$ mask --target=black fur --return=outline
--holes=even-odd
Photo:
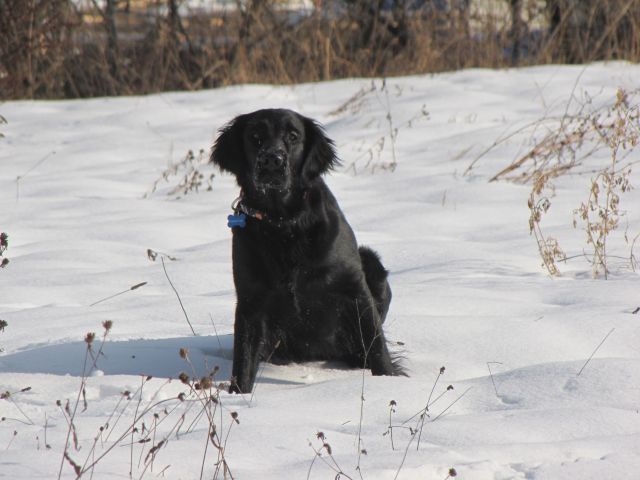
[[[232,392],[250,392],[254,384],[259,362],[263,360],[281,363],[321,360],[340,360],[353,367],[369,367],[374,375],[404,375],[402,368],[390,356],[382,328],[391,298],[387,275],[378,255],[371,249],[357,246],[355,237],[336,200],[320,176],[338,164],[333,143],[316,122],[289,110],[267,109],[239,116],[222,128],[212,150],[211,160],[222,169],[234,174],[242,191],[241,209],[250,214],[245,228],[233,228],[233,268],[237,299],[235,319]]]

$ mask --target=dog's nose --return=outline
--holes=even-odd
[[[285,152],[281,150],[266,152],[258,157],[257,162],[259,169],[265,169],[270,171],[279,170],[285,164],[286,156]]]

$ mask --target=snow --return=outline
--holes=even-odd
[[[358,79],[283,87],[248,85],[208,91],[72,101],[17,101],[0,104],[0,113],[10,122],[0,128],[0,230],[9,233],[8,267],[0,272],[0,318],[9,324],[0,335],[0,390],[12,394],[0,402],[0,479],[58,478],[76,478],[71,464],[63,458],[68,429],[64,408],[78,399],[87,348],[85,334],[95,332],[96,371],[86,371],[86,410],[82,398],[73,420],[79,445],[69,440],[68,456],[82,466],[107,453],[83,478],[201,478],[213,478],[219,453],[211,444],[204,453],[209,426],[197,396],[176,378],[182,371],[199,378],[218,365],[217,381],[227,380],[231,370],[234,295],[226,217],[239,190],[231,177],[202,164],[197,167],[207,176],[214,172],[211,191],[168,196],[185,172],[153,186],[164,170],[184,158],[188,150],[208,152],[218,128],[238,114],[264,107],[288,107],[321,121],[335,142],[344,165],[326,178],[361,242],[379,250],[389,271],[394,296],[385,329],[405,356],[410,378],[375,377],[334,364],[264,365],[254,395],[221,394],[214,417],[233,479],[336,478],[335,467],[353,479],[444,479],[452,466],[462,479],[579,479],[630,478],[640,469],[640,324],[639,274],[628,268],[630,247],[622,238],[640,233],[640,195],[636,189],[621,196],[624,224],[611,236],[612,273],[608,280],[591,278],[591,267],[583,257],[558,266],[564,275],[551,279],[541,267],[536,242],[529,234],[528,185],[487,181],[531,145],[531,133],[518,134],[492,148],[467,172],[472,161],[498,139],[541,118],[562,115],[570,98],[592,98],[594,105],[611,103],[617,88],[637,89],[640,67],[625,62],[582,66],[544,66],[511,70],[474,70],[385,80]],[[572,256],[587,250],[584,232],[572,226],[573,212],[588,195],[591,174],[567,175],[555,181],[556,195],[542,225]],[[164,265],[198,336],[193,336],[159,259],[149,260],[147,249],[173,256]],[[145,429],[158,422],[148,443],[138,443],[147,433],[123,434],[146,407]],[[407,427],[421,427],[417,416],[434,390],[419,442]],[[105,319],[114,323],[99,354]],[[333,454],[329,457],[316,433],[323,432]],[[399,132],[392,143],[387,114]],[[392,399],[393,448],[388,431]],[[604,165],[606,151],[591,161]],[[397,167],[388,170],[394,147]],[[187,348],[189,362],[179,356],[180,348]]]

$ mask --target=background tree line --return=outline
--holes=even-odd
[[[640,0],[316,0],[304,7],[282,0],[260,0],[193,2],[169,0],[0,0],[0,98],[71,98],[207,88],[247,82],[287,84],[350,77],[388,76],[427,73],[471,67],[498,67],[550,63],[583,63],[599,60],[624,59],[637,62],[640,58]]]

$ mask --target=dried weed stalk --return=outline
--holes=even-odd
[[[553,195],[553,187],[548,181],[549,177],[545,175],[540,175],[534,182],[528,201],[528,206],[530,213],[529,222],[530,234],[534,235],[542,261],[542,265],[552,277],[560,275],[560,271],[557,266],[556,262],[566,260],[566,255],[560,247],[557,239],[550,237],[544,235],[541,226],[542,217],[549,209],[551,205],[550,197]],[[551,189],[552,191],[548,197],[544,192]]]
[[[316,461],[319,459],[330,469],[335,473],[335,479],[338,480],[344,478],[349,480],[353,480],[353,478],[345,473],[333,455],[333,451],[331,445],[327,442],[327,438],[323,432],[316,432],[316,439],[322,443],[321,447],[319,448],[314,447],[310,441],[308,442],[309,446],[315,453],[314,457],[309,467],[307,475],[307,480],[309,480],[311,476],[311,472]],[[326,456],[323,456],[323,452],[326,452]]]
[[[223,408],[221,393],[228,389],[228,384],[218,382],[215,377],[219,370],[216,366],[205,376],[198,378],[187,349],[180,349],[180,355],[187,363],[193,372],[191,376],[184,372],[178,377],[184,388],[179,394],[165,398],[164,388],[173,382],[167,379],[154,393],[147,393],[152,377],[144,375],[136,391],[124,390],[113,410],[104,423],[100,425],[89,444],[81,435],[80,410],[79,405],[82,400],[84,412],[87,408],[86,387],[89,376],[95,368],[107,335],[112,326],[111,322],[103,322],[105,332],[96,351],[96,335],[92,333],[86,335],[87,350],[81,384],[75,402],[57,400],[56,403],[66,421],[68,429],[58,479],[62,476],[65,463],[72,468],[77,478],[93,477],[97,467],[124,447],[129,449],[129,477],[133,478],[134,470],[142,479],[148,471],[161,476],[171,466],[167,465],[154,472],[161,452],[184,435],[194,433],[204,419],[206,435],[201,462],[200,478],[234,479],[226,457],[226,446],[233,425],[239,422],[237,413]],[[231,419],[227,427],[223,428],[223,410],[227,411]],[[210,445],[215,450],[215,455],[209,455]],[[131,418],[126,423],[121,420]]]
[[[216,173],[202,173],[206,170],[211,168],[209,164],[209,159],[204,150],[200,149],[197,156],[190,149],[182,160],[168,167],[153,184],[149,191],[144,196],[146,199],[156,192],[160,183],[164,182],[169,184],[177,182],[167,193],[167,195],[179,198],[190,193],[197,193],[202,189],[208,191],[212,191],[212,183]]]
[[[340,115],[348,113],[352,115],[359,115],[369,102],[369,97],[374,96],[376,100],[384,110],[384,133],[362,147],[359,154],[350,164],[348,168],[357,173],[359,165],[365,160],[360,169],[374,173],[378,170],[394,171],[398,164],[396,150],[398,135],[402,129],[411,128],[416,121],[430,118],[425,105],[421,106],[419,111],[400,123],[395,122],[392,112],[392,95],[399,97],[404,93],[400,85],[395,85],[395,90],[392,92],[386,79],[382,79],[379,84],[376,80],[372,80],[370,88],[362,88],[345,102],[329,114],[332,115]]]
[[[10,418],[3,416],[1,419],[2,422],[6,421],[11,420],[28,425],[35,425],[35,423],[20,406],[14,399],[17,394],[21,394],[30,391],[32,387],[25,387],[16,392],[5,391],[0,394],[0,400],[5,400],[13,404],[14,406],[20,413],[25,420],[20,419]],[[0,326],[3,330],[5,325],[6,327],[6,322],[0,320]]]
[[[548,123],[554,119],[546,118],[517,131],[518,135],[529,131],[533,136],[543,127],[548,131],[531,149],[493,176],[490,181],[505,180],[521,183],[530,183],[532,187],[528,201],[530,233],[535,237],[544,268],[553,276],[561,274],[556,263],[584,255],[591,264],[593,277],[603,274],[606,279],[610,272],[608,259],[612,257],[607,249],[608,240],[613,232],[619,228],[621,218],[626,212],[620,209],[621,194],[630,191],[632,166],[640,161],[631,154],[637,146],[640,136],[640,108],[631,100],[639,94],[640,90],[629,93],[619,88],[612,104],[593,108],[593,99],[589,97],[579,105],[577,113],[568,113],[570,101],[563,117],[553,125]],[[589,253],[567,257],[555,238],[544,235],[541,226],[542,218],[550,209],[555,190],[552,180],[567,174],[596,175],[590,180],[588,197],[574,212],[574,228],[581,222],[587,235],[586,241]],[[630,239],[625,231],[625,239],[630,248],[629,263],[631,268],[635,269],[637,262],[633,252],[637,238]],[[496,142],[471,163],[468,172],[481,157],[513,135]],[[602,157],[607,159],[604,167],[601,162]]]
[[[630,107],[628,94],[619,88],[614,106],[608,113],[607,124],[594,123],[594,128],[600,136],[601,141],[608,146],[610,153],[610,164],[599,172],[592,179],[588,198],[574,212],[574,228],[578,223],[575,216],[584,224],[587,245],[593,251],[590,260],[592,267],[592,274],[594,278],[602,273],[606,279],[610,271],[608,265],[607,241],[611,233],[617,229],[621,218],[625,213],[620,207],[620,195],[632,189],[630,181],[632,161],[625,161],[629,152],[636,147],[640,138],[640,111],[637,107]],[[631,253],[631,267],[634,268],[633,247]]]
[[[394,477],[394,480],[398,478],[406,460],[408,453],[413,442],[417,439],[416,450],[419,450],[422,435],[425,423],[428,418],[430,422],[434,422],[440,418],[468,393],[471,387],[467,388],[463,393],[458,396],[452,401],[438,414],[431,419],[430,408],[448,393],[454,390],[453,386],[449,385],[438,395],[434,399],[433,395],[440,379],[445,374],[445,367],[441,367],[428,396],[424,407],[399,425],[391,425],[391,415],[388,430],[382,435],[392,434],[393,430],[397,428],[408,430],[410,436],[404,451],[402,459]],[[412,421],[416,422],[414,426],[406,425]],[[394,407],[398,404],[392,401],[390,407]]]

